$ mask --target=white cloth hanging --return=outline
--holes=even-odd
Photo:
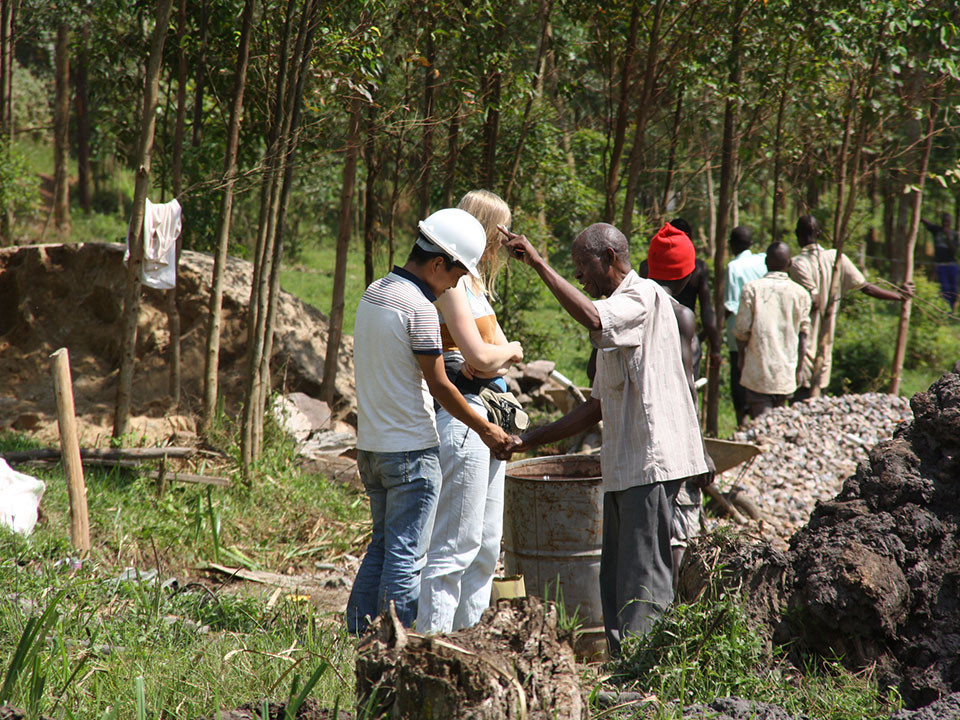
[[[145,205],[143,228],[144,256],[142,267],[142,282],[146,286],[162,290],[173,289],[176,285],[176,242],[182,230],[182,207],[176,199],[164,204],[155,204],[147,199]]]

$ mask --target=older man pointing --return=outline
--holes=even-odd
[[[565,310],[590,331],[590,339],[598,349],[597,369],[590,400],[553,423],[523,435],[518,451],[573,435],[604,419],[604,438],[601,457],[604,498],[600,590],[606,635],[611,655],[618,655],[624,635],[645,633],[673,598],[671,536],[675,499],[685,479],[710,479],[693,402],[684,373],[678,327],[669,296],[659,284],[639,277],[631,268],[627,239],[612,225],[600,223],[587,227],[574,241],[571,252],[576,278],[593,301],[564,279],[540,256],[526,238],[503,229],[505,247],[536,271]]]

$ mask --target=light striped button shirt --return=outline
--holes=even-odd
[[[632,270],[610,297],[594,302],[601,319],[602,329],[591,332],[591,340],[598,349],[597,368],[592,394],[600,400],[604,424],[601,460],[604,492],[619,491],[638,486],[697,476],[707,471],[699,425],[682,364],[678,326],[669,295],[655,282],[641,278]]]

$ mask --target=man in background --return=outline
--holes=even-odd
[[[796,402],[811,397],[814,382],[813,369],[819,342],[820,329],[827,318],[836,253],[835,249],[825,249],[817,243],[821,232],[818,221],[811,215],[804,215],[798,219],[795,232],[801,250],[793,259],[789,269],[789,276],[810,293],[812,301],[809,338],[805,353],[801,360],[801,369],[798,389],[793,397]],[[842,255],[839,268],[840,276],[839,286],[841,298],[858,289],[870,297],[891,301],[903,301],[913,293],[912,285],[908,283],[896,291],[886,290],[866,281],[863,275],[846,255]],[[830,384],[834,336],[832,331],[826,341],[819,386],[822,390]],[[839,308],[839,303],[834,303],[831,310],[834,321]],[[835,331],[835,321],[831,327]]]
[[[937,225],[925,219],[921,219],[922,223],[933,234],[934,248],[934,259],[936,266],[936,272],[942,295],[953,313],[958,297],[958,279],[960,279],[960,267],[957,262],[958,234],[956,230],[952,229],[952,218],[950,213],[944,212],[941,216],[941,224]]]
[[[750,416],[756,418],[771,408],[783,406],[796,390],[800,372],[799,359],[803,356],[810,326],[811,299],[809,293],[786,274],[791,263],[790,250],[786,243],[776,242],[769,246],[766,256],[766,265],[769,270],[763,277],[749,282],[743,287],[735,323],[742,383]]]
[[[763,254],[751,252],[752,232],[747,226],[738,226],[730,232],[730,248],[734,256],[727,265],[724,295],[725,321],[725,332],[729,352],[731,380],[731,393],[738,425],[743,424],[747,411],[745,392],[740,381],[740,367],[738,346],[734,327],[742,289],[746,283],[763,277],[767,273],[766,259]]]
[[[703,260],[695,257],[693,267],[682,290],[674,297],[677,301],[695,313],[699,301],[702,332],[701,336],[706,338],[709,350],[710,363],[719,367],[721,359],[721,338],[713,305],[709,279],[709,269]],[[692,229],[688,222],[681,218],[675,218],[667,224],[686,235],[692,241]],[[693,360],[695,379],[700,377],[700,371],[702,355],[702,343],[698,342]],[[649,278],[648,261],[645,260],[639,264],[638,273],[642,278]]]

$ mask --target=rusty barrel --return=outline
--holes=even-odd
[[[599,577],[602,534],[602,499],[600,461],[598,457],[583,455],[565,455],[535,458],[509,463],[506,472],[504,498],[504,563],[507,574],[522,574],[528,594],[556,601],[558,594],[557,585],[568,613],[578,612],[581,623],[581,637],[577,644],[578,655],[589,657],[604,653],[605,645],[599,589]]]

